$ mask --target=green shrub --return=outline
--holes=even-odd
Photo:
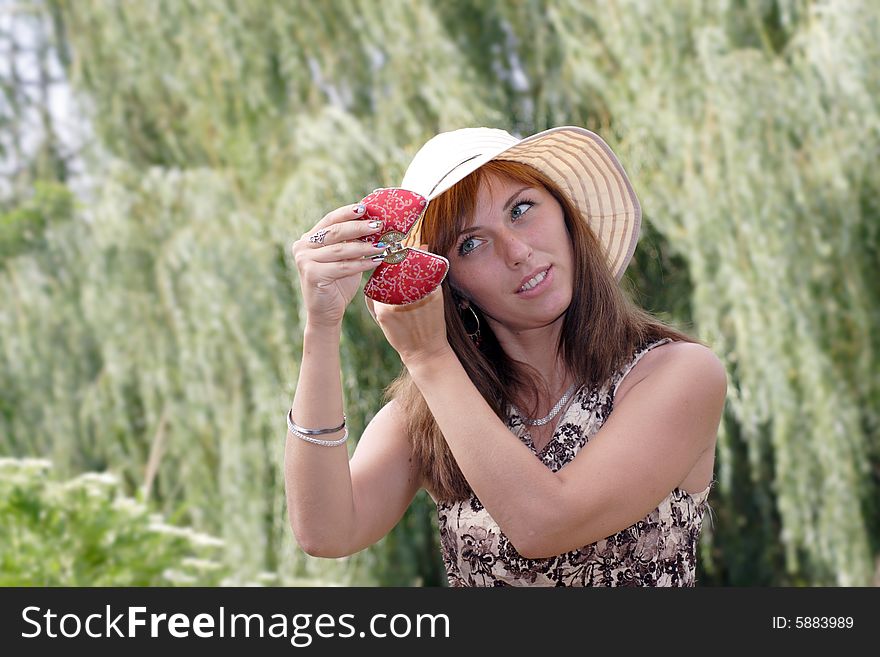
[[[117,478],[109,473],[86,473],[67,481],[55,481],[48,475],[52,464],[45,460],[0,458],[0,586],[160,586],[189,585],[210,586],[222,583],[225,568],[214,558],[224,543],[219,539],[165,523],[160,515],[150,512],[146,504],[122,494]]]

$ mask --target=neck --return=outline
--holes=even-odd
[[[512,359],[526,364],[534,368],[539,374],[541,381],[546,387],[549,397],[545,398],[542,394],[538,401],[538,408],[548,410],[570,386],[573,380],[557,347],[561,333],[564,314],[550,324],[540,327],[519,331],[511,330],[500,325],[490,319],[489,323],[505,353]]]

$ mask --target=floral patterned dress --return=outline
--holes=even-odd
[[[437,504],[442,552],[450,586],[695,586],[696,547],[709,494],[713,481],[704,491],[692,494],[676,488],[647,516],[626,529],[589,545],[550,558],[530,559],[521,556],[491,517],[474,494],[464,501]],[[554,473],[568,463],[601,427],[613,409],[614,394],[624,377],[648,350],[672,340],[665,338],[641,347],[630,361],[602,387],[589,389],[585,386],[578,391],[557,425],[554,435],[541,452],[537,453],[521,417],[510,407],[507,425]]]

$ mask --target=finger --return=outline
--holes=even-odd
[[[369,242],[357,240],[324,246],[320,248],[313,248],[302,239],[293,244],[292,250],[297,268],[306,282],[313,285],[322,284],[357,273],[373,270],[385,259],[384,246],[380,247]]]
[[[365,219],[363,220],[350,220],[316,229],[304,234],[301,238],[305,246],[316,249],[352,240],[359,240],[369,235],[382,232],[384,224],[381,220]]]
[[[380,245],[356,240],[355,241],[343,242],[327,245],[322,248],[312,250],[310,249],[308,253],[308,259],[315,262],[327,263],[353,259],[368,258],[376,256],[381,256],[387,245]]]
[[[332,227],[343,222],[350,221],[365,216],[366,206],[360,203],[339,207],[325,215],[314,227],[302,235],[300,239],[294,242],[291,248],[293,253],[302,248],[321,248],[327,241],[327,237],[332,231]]]
[[[380,259],[375,261],[368,258],[357,258],[326,263],[319,263],[309,262],[299,270],[302,281],[305,286],[321,288],[329,286],[338,280],[353,275],[373,270],[383,261]]]
[[[312,232],[336,224],[347,221],[364,217],[366,210],[366,206],[361,203],[356,203],[349,205],[343,206],[328,213],[317,223]]]

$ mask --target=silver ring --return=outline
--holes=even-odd
[[[325,237],[329,231],[328,227],[317,231],[316,233],[309,237],[309,242],[323,245]]]

